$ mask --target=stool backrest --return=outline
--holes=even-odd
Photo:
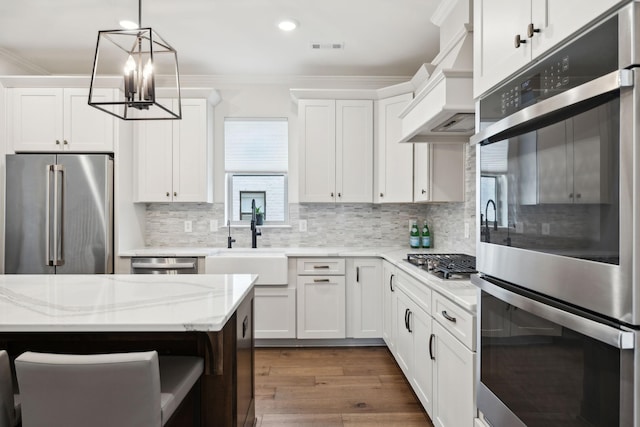
[[[15,364],[22,405],[22,427],[28,427],[114,427],[157,427],[161,427],[160,382],[158,356],[155,351],[147,352],[89,355],[68,355],[26,352],[16,358]]]

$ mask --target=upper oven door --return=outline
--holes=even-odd
[[[640,187],[640,158],[637,137],[640,106],[636,70],[612,69],[618,66],[618,31],[621,25],[618,15],[540,62],[508,84],[479,102],[480,132],[472,137],[472,143],[478,144],[477,168],[478,180],[478,225],[477,270],[483,273],[539,292],[629,324],[640,325],[640,313],[636,312],[640,298],[633,285],[633,255],[640,240],[638,199],[635,195]],[[610,53],[593,56],[593,51]]]

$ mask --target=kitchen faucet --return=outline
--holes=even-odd
[[[485,222],[484,233],[480,233],[485,235],[485,243],[490,243],[490,233],[488,217],[488,209],[490,203],[493,207],[494,217],[494,225],[493,227],[494,231],[497,231],[497,208],[495,202],[490,198],[487,202],[485,209],[484,218]],[[481,223],[482,221],[482,213],[481,215]]]
[[[252,213],[251,221],[252,243],[252,248],[257,248],[257,236],[261,236],[261,231],[257,229],[256,222],[256,208],[255,199],[252,199],[251,209]]]
[[[236,240],[232,238],[231,234],[230,221],[230,220],[227,221],[228,233],[228,248],[231,249],[232,247],[232,243],[236,242]]]

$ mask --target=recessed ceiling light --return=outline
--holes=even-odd
[[[119,24],[122,28],[130,30],[139,28],[138,27],[138,24],[132,21],[126,20],[123,20],[119,21]]]
[[[292,19],[284,19],[278,23],[278,28],[279,28],[283,31],[292,31],[298,27],[298,22]]]

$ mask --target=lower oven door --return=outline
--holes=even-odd
[[[479,376],[477,386],[477,407],[491,427],[606,426],[632,426],[634,422],[634,379],[639,373],[633,357],[638,332],[607,320],[592,315],[510,284],[486,277],[474,276],[471,281],[480,288],[478,333],[479,341]]]

